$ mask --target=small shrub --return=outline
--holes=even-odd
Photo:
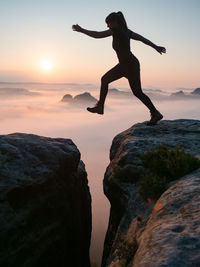
[[[161,194],[165,191],[167,182],[165,177],[161,178],[151,173],[149,173],[144,175],[139,183],[139,190],[141,195],[144,199],[148,199],[149,198],[153,200],[156,199],[158,199]]]
[[[151,171],[151,172],[160,177],[166,177],[168,181],[177,179],[187,174],[200,167],[200,160],[192,155],[188,153],[187,154],[184,150],[180,150],[178,147],[172,148],[170,148],[166,146],[158,146],[158,147],[151,150],[146,153],[142,156],[142,160],[143,166]]]
[[[113,172],[112,178],[113,178],[120,181],[120,182],[129,183],[134,183],[138,180],[139,180],[142,174],[141,168],[139,167],[134,166],[130,164],[126,165],[123,168],[119,166],[115,167],[114,174]]]
[[[151,150],[146,153],[142,156],[142,163],[144,167],[148,169],[148,173],[143,176],[139,182],[139,190],[142,197],[146,199],[150,198],[154,200],[158,199],[162,193],[166,190],[166,186],[169,182],[177,179],[199,168],[200,168],[200,160],[192,155],[188,153],[187,154],[184,150],[180,150],[178,147],[172,148],[165,146],[159,146]]]

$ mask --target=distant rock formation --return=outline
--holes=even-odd
[[[65,95],[64,95],[61,101],[64,102],[71,102],[73,98],[71,94],[67,94]]]
[[[160,89],[142,89],[146,92],[150,92],[157,93],[161,93],[164,92]]]
[[[172,97],[184,98],[187,96],[185,94],[182,90],[171,94]]]
[[[69,94],[64,95],[61,101],[63,102],[67,102],[71,104],[85,105],[92,104],[96,103],[97,101],[97,99],[93,97],[90,93],[86,92],[84,92],[84,93],[76,95],[74,98]]]
[[[127,98],[128,97],[133,96],[133,94],[130,88],[129,91],[123,91],[115,88],[111,88],[108,90],[108,94],[114,97],[121,97],[119,98],[123,97]],[[159,93],[162,93],[162,90],[158,89],[144,89],[143,91],[148,94],[151,94],[152,96],[156,95],[155,96],[159,95],[163,96]]]
[[[162,90],[156,89],[144,89],[143,91],[152,99],[158,101],[168,101],[175,100],[175,101],[188,99],[189,100],[195,99],[200,96],[200,88],[196,88],[192,93],[185,93],[181,90],[177,92],[169,94],[164,93]],[[84,106],[91,105],[97,102],[97,99],[93,97],[90,93],[86,92],[82,93],[84,94],[79,94],[74,97],[73,98],[71,94],[68,94],[64,95],[61,101],[62,102],[68,103],[72,106]],[[134,96],[131,90],[129,91],[124,91],[114,88],[110,88],[108,91],[108,97],[114,98],[117,99],[125,99],[130,98],[130,97],[134,99]]]
[[[1,201],[0,210],[0,266],[12,267],[15,266],[41,267],[48,266],[71,266],[90,267],[89,252],[91,230],[91,199],[88,185],[87,176],[83,163],[80,159],[80,153],[74,143],[69,139],[57,138],[49,138],[28,134],[14,133],[16,134],[0,135],[0,197]]]
[[[74,102],[77,103],[87,103],[85,104],[89,103],[87,104],[92,103],[96,103],[97,101],[97,99],[93,97],[90,93],[86,92],[85,92],[82,94],[76,95],[73,99]]]
[[[151,127],[146,126],[146,123],[140,123],[114,137],[110,151],[110,163],[106,171],[104,179],[104,192],[111,204],[109,224],[105,240],[102,267],[142,267],[146,266],[150,267],[173,266],[200,266],[200,169],[167,185],[168,189],[161,195],[157,202],[155,201],[148,202],[141,197],[137,183],[141,176],[146,171],[142,164],[141,155],[150,149],[161,144],[167,144],[173,147],[177,146],[194,155],[200,159],[200,120],[184,120],[165,121],[161,121],[158,125]]]
[[[193,94],[200,95],[200,88],[196,88],[191,94]]]
[[[170,95],[170,99],[172,100],[175,99],[173,100],[185,99],[183,100],[187,99],[190,100],[195,99],[200,97],[200,88],[196,88],[193,92],[186,94],[181,90],[177,92],[173,93]]]
[[[37,92],[35,92],[29,91],[28,89],[20,88],[0,88],[0,97],[10,97],[27,96],[37,96],[41,94]]]
[[[108,94],[111,96],[116,97],[121,97],[119,98],[124,97],[129,97],[134,94],[130,91],[131,92],[128,92],[119,90],[115,88],[111,88],[108,90]]]
[[[114,98],[126,99],[127,98],[134,98],[133,92],[132,92],[130,88],[129,91],[125,91],[119,90],[115,88],[112,88],[108,90],[108,97],[110,96]],[[159,89],[143,89],[144,92],[151,98],[155,100],[163,101],[164,100],[169,100],[169,96],[165,96],[167,95],[163,94],[163,91]]]

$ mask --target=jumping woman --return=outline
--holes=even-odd
[[[86,109],[90,112],[94,113],[103,114],[104,112],[104,105],[106,97],[108,90],[108,85],[112,82],[123,77],[127,78],[131,89],[134,95],[142,101],[146,105],[150,112],[151,118],[146,125],[154,125],[164,117],[155,107],[148,96],[144,94],[141,87],[140,74],[140,64],[138,60],[132,53],[130,49],[130,39],[138,40],[151,47],[161,54],[166,53],[166,49],[164,47],[158,46],[142,36],[128,29],[125,19],[122,12],[113,12],[107,16],[105,21],[109,29],[104,31],[93,31],[87,30],[81,27],[77,24],[72,26],[72,30],[83,33],[91,37],[96,38],[103,38],[111,36],[113,37],[113,41],[112,45],[114,50],[116,51],[119,63],[102,76],[101,81],[100,95],[99,100],[95,106],[91,108],[89,107]]]

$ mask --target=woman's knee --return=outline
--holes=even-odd
[[[141,98],[147,96],[141,91],[143,90],[134,89],[133,87],[132,91],[134,95],[138,98]]]
[[[101,84],[105,84],[105,85],[109,84],[109,82],[106,76],[107,75],[103,75],[101,78]]]

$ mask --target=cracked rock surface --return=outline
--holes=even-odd
[[[0,136],[0,199],[1,203],[0,208],[0,266],[12,267],[21,266],[31,267],[40,266],[75,266],[86,267],[90,266],[89,259],[89,251],[91,231],[91,199],[88,184],[87,175],[84,164],[80,159],[80,153],[71,139],[55,138],[44,137],[31,134],[15,133]]]
[[[136,181],[140,179],[141,175],[145,170],[141,163],[141,155],[151,149],[161,145],[167,145],[171,147],[178,147],[195,156],[200,158],[200,121],[194,120],[181,119],[179,120],[166,120],[162,121],[157,125],[152,127],[146,126],[146,123],[139,123],[134,125],[130,128],[116,136],[113,140],[110,152],[110,163],[106,171],[104,179],[104,192],[111,204],[109,224],[105,240],[102,266],[117,267],[160,267],[168,266],[173,267],[196,266],[200,266],[200,169],[197,170],[168,184],[167,190],[163,193],[157,201],[153,201],[149,203],[140,196]],[[120,174],[123,179],[119,180],[119,168]]]

